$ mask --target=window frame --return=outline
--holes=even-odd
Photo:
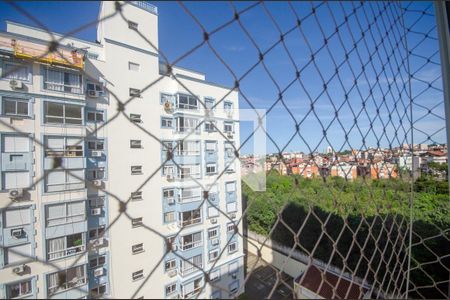
[[[30,99],[21,98],[17,97],[5,96],[1,96],[2,104],[1,110],[2,112],[2,116],[20,118],[29,118],[31,115],[30,103]],[[15,102],[15,113],[6,113],[5,105],[7,101],[11,102]],[[22,114],[18,113],[18,104],[21,103],[25,103],[27,108],[27,114]]]
[[[132,228],[136,228],[144,226],[143,225],[143,217],[140,217],[136,218],[132,218],[131,220]]]
[[[209,262],[211,262],[216,261],[219,257],[220,253],[220,249],[218,248],[217,248],[210,250],[208,253],[208,258]],[[211,258],[212,253],[213,254],[215,254],[213,258]]]
[[[63,183],[55,183],[49,184],[48,181],[48,176],[50,172],[51,171],[45,171],[44,186],[44,192],[47,193],[55,193],[64,192],[68,191],[81,190],[86,188],[86,180],[75,182],[71,182],[68,180],[70,175],[70,171],[83,171],[84,174],[83,174],[86,179],[86,175],[85,171],[86,169],[82,168],[84,169],[72,169],[68,170],[64,169],[59,169],[53,170],[53,173],[57,171],[59,172],[63,172],[65,173],[61,176],[64,176],[65,180]],[[54,186],[58,186],[56,187],[62,186],[63,188],[61,189],[49,191],[49,186],[53,187]],[[76,185],[76,187],[71,188],[72,185]]]
[[[72,204],[77,203],[81,203],[86,202],[83,200],[81,201],[65,202],[61,203],[57,203],[49,204],[45,206],[45,226],[48,227],[58,226],[76,223],[77,222],[83,222],[85,221],[87,217],[86,206],[83,214],[68,215],[69,209],[69,205]],[[48,209],[53,206],[61,206],[64,205],[64,211],[65,215],[64,216],[50,219],[48,218],[49,212],[48,214]],[[49,224],[49,221],[60,220],[58,219],[63,219],[66,221],[62,223],[53,224],[53,225]],[[72,219],[80,216],[84,216],[83,220],[77,221],[67,221],[68,219]]]
[[[64,103],[49,101],[44,101],[43,106],[44,106],[43,113],[43,123],[46,124],[52,125],[69,126],[82,126],[85,124],[84,115],[83,117],[84,110],[82,105],[80,105],[69,103]],[[52,115],[48,116],[48,105],[58,105],[62,106],[62,116]],[[66,111],[68,106],[72,106],[74,108],[80,109],[80,118],[70,117],[66,117]],[[67,120],[78,120],[81,122],[79,123],[68,123]],[[60,119],[63,121],[61,122],[56,122],[47,120],[50,118],[51,119]]]
[[[161,117],[161,128],[169,129],[173,129],[174,128],[173,124],[174,126],[174,119],[170,117]],[[167,125],[168,121],[170,124],[170,126]]]
[[[132,280],[133,282],[144,278],[144,273],[142,268],[141,270],[140,270],[133,272],[132,273]]]
[[[83,76],[79,73],[74,71],[58,68],[52,67],[44,67],[43,82],[43,86],[42,84],[43,89],[48,91],[62,93],[78,94],[83,94],[84,88],[83,90],[84,83]],[[58,72],[62,74],[62,83],[54,83],[47,81],[49,69],[54,72]],[[66,82],[66,74],[70,74],[78,76],[79,81],[79,86],[73,86]],[[49,88],[49,85],[59,86],[63,88],[60,90],[53,88]],[[69,91],[69,89],[77,89],[77,92]]]
[[[237,241],[234,241],[230,242],[227,246],[227,248],[228,254],[232,254],[238,251],[238,248]],[[230,250],[231,246],[234,246],[234,250]]]
[[[1,70],[1,79],[6,80],[18,80],[27,83],[31,83],[32,79],[31,72],[31,66],[28,64],[19,62],[11,61],[3,61],[2,67]],[[10,65],[16,68],[20,66],[18,69],[22,68],[26,68],[27,78],[26,80],[22,79],[6,77],[5,75],[7,67],[7,65]],[[10,75],[15,73],[16,72],[12,72]]]
[[[184,110],[188,110],[190,111],[199,109],[199,98],[196,96],[191,95],[182,93],[178,93],[176,96],[176,105],[177,109]],[[186,97],[186,103],[180,103],[180,97]],[[191,100],[195,100],[195,105],[191,104]]]
[[[89,259],[89,264],[88,262],[89,269],[93,269],[97,268],[102,267],[107,263],[106,260],[106,255],[100,255],[93,258]],[[102,259],[104,260],[103,263],[100,263],[100,259]],[[95,261],[95,265],[92,265],[92,262]]]
[[[141,91],[140,89],[134,88],[129,88],[129,97],[140,98],[142,98]]]
[[[86,122],[89,123],[101,123],[105,122],[105,116],[106,114],[104,110],[88,110],[90,109],[86,110]],[[94,114],[94,119],[92,120],[89,119],[89,115],[91,114]],[[98,119],[98,115],[101,115],[101,120]]]
[[[131,139],[130,142],[130,149],[140,149],[144,148],[142,146],[142,140],[135,140]]]
[[[143,243],[140,243],[132,245],[132,254],[137,254],[141,253],[145,251],[144,246],[144,244]]]
[[[172,295],[176,293],[177,291],[177,282],[172,282],[174,283],[171,283],[165,286],[165,296],[167,297]],[[169,287],[174,287],[173,290],[168,292],[168,288],[171,288]]]
[[[136,114],[130,113],[129,118],[131,122],[136,123],[142,123],[142,115],[140,114]]]
[[[142,175],[143,173],[143,166],[141,165],[133,165],[135,166],[131,166],[130,171],[131,171],[131,175]]]
[[[33,294],[33,278],[30,278],[25,280],[8,284],[5,284],[6,293],[7,299],[17,299],[25,297]],[[13,297],[11,294],[11,288],[12,290],[13,286],[16,286],[19,285],[18,289],[19,293],[19,294]],[[23,294],[22,293],[22,284],[27,284],[29,289],[29,290],[27,293]]]
[[[217,174],[217,163],[206,163],[205,166],[205,174],[208,175],[213,175]],[[208,167],[210,170],[213,166],[214,170],[215,171],[208,171]]]

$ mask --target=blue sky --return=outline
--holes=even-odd
[[[403,47],[395,45],[402,33],[399,21],[394,22],[399,10],[394,4],[386,9],[380,4],[364,4],[363,9],[358,8],[359,3],[333,3],[327,4],[299,2],[292,2],[292,7],[286,2],[268,2],[256,6],[240,15],[240,21],[251,38],[247,37],[243,29],[235,22],[211,36],[210,41],[211,45],[237,77],[241,78],[258,60],[258,49],[253,45],[253,41],[263,53],[281,38],[279,31],[286,32],[297,24],[297,16],[302,20],[301,31],[297,27],[284,37],[285,44],[280,43],[264,56],[264,65],[260,64],[240,81],[240,108],[249,108],[246,98],[258,109],[268,109],[278,99],[279,90],[283,91],[283,100],[291,113],[279,102],[267,116],[267,130],[274,142],[268,140],[267,152],[276,152],[280,149],[309,152],[310,148],[322,151],[330,144],[336,149],[360,148],[365,146],[388,146],[410,141],[409,125],[403,111],[410,100],[401,88],[406,79],[406,71],[403,67],[399,75],[395,68],[402,64]],[[414,142],[445,142],[441,85],[439,80],[433,82],[432,89],[426,84],[439,76],[440,68],[438,64],[428,63],[421,57],[410,57],[411,72],[419,79],[412,80],[412,91],[414,96],[413,119],[418,120],[415,125]],[[172,61],[202,42],[203,31],[177,2],[151,2],[157,6],[159,11],[159,49]],[[19,6],[30,13],[51,30],[60,33],[64,33],[96,19],[98,14],[99,2],[56,2],[16,2]],[[234,9],[240,11],[252,5],[252,2],[186,2],[185,6],[209,32],[233,18]],[[207,80],[230,86],[234,85],[234,76],[220,61],[209,46],[205,45],[180,61],[179,65],[206,73]],[[0,2],[0,29],[5,30],[4,20],[10,20],[35,26],[38,25],[5,2]],[[437,40],[428,39],[413,49],[416,53],[439,63]],[[419,32],[427,32],[431,29],[429,36],[436,37],[433,17],[426,15],[420,19],[413,29]],[[370,20],[380,12],[380,16],[346,61],[344,48],[349,52],[353,44],[353,39],[357,41],[361,38],[361,28],[367,28]],[[348,21],[340,29],[315,56],[314,63],[310,63],[311,51],[316,52],[324,43],[324,36],[330,36],[344,19],[344,14],[349,16]],[[354,73],[358,75],[369,59],[369,54],[379,42],[379,51],[372,56],[373,61],[365,67],[364,75],[358,78],[357,89],[354,84]],[[94,41],[96,27],[92,26],[76,34],[79,38]],[[422,40],[423,35],[411,33],[407,36],[409,49]],[[411,8],[433,12],[433,7],[427,2],[415,3]],[[244,121],[241,126],[241,141],[250,133],[252,125]],[[405,24],[413,24],[420,14],[410,12],[404,15]],[[252,150],[251,141],[241,151],[246,154]],[[397,49],[388,64],[386,59],[392,49]],[[382,64],[386,64],[377,84],[376,73],[380,73]],[[309,113],[311,101],[315,101],[314,108],[315,114]],[[340,66],[338,76],[334,75],[335,63]],[[300,80],[295,80],[296,72],[295,64],[300,72]],[[297,123],[301,134],[293,136]],[[317,7],[315,14],[309,17],[313,6]],[[331,78],[327,85],[327,92],[323,94],[324,84]],[[323,129],[327,131],[327,139],[323,139]],[[336,108],[340,122],[334,118]],[[365,103],[366,113],[362,105],[363,99],[367,99]],[[428,108],[432,108],[433,115],[428,113]],[[355,7],[357,16],[351,14]],[[389,36],[383,36],[388,28]],[[345,143],[345,131],[349,142]]]

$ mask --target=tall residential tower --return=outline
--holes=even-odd
[[[238,91],[206,81],[204,74],[174,66],[169,73],[158,52],[158,21],[157,8],[143,1],[133,1],[119,7],[113,2],[101,2],[96,42],[86,41],[7,21],[7,32],[0,32],[0,65],[2,77],[0,81],[0,185],[0,292],[3,298],[79,298],[83,297],[126,298],[231,298],[243,291],[243,241],[235,232],[242,232],[240,167],[233,151],[239,147]],[[58,41],[58,50],[46,55],[52,37]]]

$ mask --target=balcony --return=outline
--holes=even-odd
[[[180,227],[184,227],[193,225],[198,224],[202,222],[202,218],[200,217],[196,218],[188,219],[178,221],[178,226]]]

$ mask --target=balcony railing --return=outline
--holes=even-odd
[[[87,283],[87,278],[85,277],[81,278],[75,277],[73,279],[68,282],[66,282],[62,283],[57,286],[51,287],[48,288],[48,295],[50,296],[55,294],[61,292],[74,288],[84,285]]]
[[[50,252],[48,252],[48,260],[53,260],[76,254],[85,250],[85,245],[79,245],[81,246],[76,246],[67,248],[62,250]]]
[[[184,294],[182,295],[182,299],[187,299],[191,298],[200,293],[201,289],[201,287],[198,287],[196,288],[192,291],[186,294]]]
[[[198,247],[200,247],[203,243],[203,241],[201,240],[199,241],[194,241],[190,243],[182,244],[180,248],[181,248],[182,252],[183,251],[191,249]]]
[[[180,227],[184,227],[196,224],[201,223],[201,217],[199,217],[199,218],[183,220],[181,220],[178,222],[178,226]]]

